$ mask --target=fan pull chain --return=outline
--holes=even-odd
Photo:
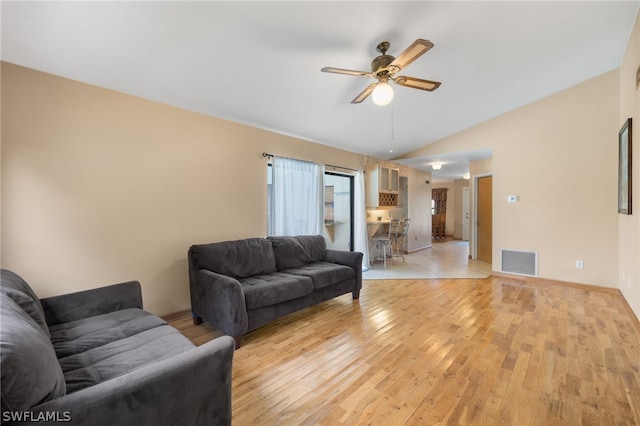
[[[394,110],[393,105],[390,110],[391,110],[391,146],[389,150],[390,153],[393,153],[394,143],[395,134],[394,123]]]

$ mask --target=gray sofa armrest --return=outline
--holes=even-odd
[[[248,329],[248,318],[244,293],[240,284],[236,279],[204,269],[198,269],[190,272],[190,289],[192,310],[193,314],[202,318],[214,325],[228,335],[238,338],[246,333]]]
[[[360,252],[343,251],[341,250],[327,249],[324,261],[330,263],[335,263],[351,267],[355,272],[356,288],[358,290],[362,288],[362,262],[363,254]]]
[[[45,312],[46,321],[48,325],[53,325],[77,320],[129,308],[142,308],[142,296],[140,283],[136,281],[126,282],[63,295],[40,299]]]
[[[38,413],[56,413],[60,417],[66,416],[70,418],[70,425],[112,426],[119,425],[230,425],[232,416],[231,386],[232,382],[232,361],[234,350],[234,340],[227,336],[222,336],[212,341],[170,358],[153,363],[124,375],[44,403],[30,409],[36,417]]]

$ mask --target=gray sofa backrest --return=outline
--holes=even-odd
[[[14,273],[7,270],[0,271],[2,283],[0,293],[0,356],[2,392],[1,401],[3,414],[6,411],[16,412],[26,410],[40,403],[65,395],[66,391],[65,379],[51,342],[48,328],[44,320],[44,313],[39,300],[27,283]]]
[[[315,262],[323,261],[327,253],[326,241],[322,235],[303,235],[301,236],[274,236],[266,238],[272,243],[277,269],[280,271],[292,268],[300,267]]]
[[[205,269],[238,279],[259,275],[265,275],[276,271],[276,262],[271,242],[263,238],[251,238],[241,240],[221,242],[191,246],[189,250],[190,269]]]
[[[7,295],[17,303],[43,330],[49,337],[49,331],[43,307],[39,299],[29,285],[19,276],[12,271],[3,269],[0,273],[1,275],[1,282],[0,291],[3,295]]]

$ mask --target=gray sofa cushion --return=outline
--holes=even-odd
[[[0,288],[0,292],[9,295],[27,314],[31,316],[38,325],[49,335],[49,330],[46,321],[44,310],[39,299],[28,284],[19,276],[13,272],[8,270],[2,270],[2,285]]]
[[[323,236],[319,235],[304,235],[302,236],[283,236],[267,237],[272,245],[278,271],[283,271],[288,269],[295,268],[324,260],[327,251],[326,244]]]
[[[297,276],[278,272],[266,275],[262,275],[241,279],[240,281],[245,297],[245,301],[247,310],[251,310],[272,305],[305,296],[311,293],[314,287],[311,279],[304,276]]]
[[[166,359],[196,347],[193,343],[172,327],[165,325],[148,330],[107,344],[84,352],[68,356],[59,360],[66,381],[67,393],[72,393],[122,375],[155,362]]]
[[[346,280],[355,278],[355,271],[351,268],[347,266],[324,262],[317,262],[300,267],[288,269],[282,272],[292,274],[306,276],[312,279],[314,287],[316,289],[339,283]]]
[[[153,328],[167,324],[164,320],[143,310],[134,308],[116,311],[106,314],[51,326],[50,330],[51,338],[57,357],[61,358],[95,348],[133,335]]]
[[[276,271],[276,264],[273,250],[270,242],[263,238],[252,238],[242,240],[230,241],[191,246],[189,255],[192,268],[197,269],[205,269],[237,279],[268,274]]]
[[[23,411],[43,402],[63,396],[66,391],[64,377],[49,338],[40,325],[15,302],[11,297],[3,293],[0,297],[0,363],[2,402],[2,411]]]

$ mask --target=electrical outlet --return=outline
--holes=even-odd
[[[584,268],[584,264],[583,260],[576,260],[576,268],[578,269],[582,269]]]

